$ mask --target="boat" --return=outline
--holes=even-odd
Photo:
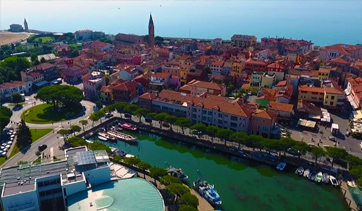
[[[305,169],[301,166],[297,168],[295,172],[297,175],[303,175],[304,170]]]
[[[222,202],[219,195],[216,190],[215,191],[214,185],[209,184],[207,181],[201,180],[199,171],[198,170],[199,179],[194,182],[193,183],[193,188],[212,205],[217,207],[221,205],[222,203]]]
[[[323,173],[322,172],[318,172],[316,175],[315,180],[316,182],[320,183],[322,180]]]
[[[117,140],[113,137],[104,132],[99,132],[98,134],[98,138],[103,141],[115,141]]]
[[[184,174],[181,168],[176,168],[170,167],[167,169],[167,173],[172,176],[177,177],[182,181],[182,182],[187,183],[188,177],[188,176]]]
[[[278,164],[276,168],[278,170],[283,171],[286,166],[286,163],[284,162],[282,162]]]
[[[134,137],[130,135],[122,133],[123,132],[115,131],[108,131],[107,134],[120,140],[123,141],[131,143],[138,143],[138,142],[137,138]]]
[[[314,181],[316,177],[316,171],[314,171],[310,173],[308,179]]]
[[[123,123],[119,123],[119,126],[124,129],[133,131],[137,131],[139,129],[137,127],[131,124],[125,123],[121,124]]]
[[[357,187],[356,183],[353,181],[347,181],[347,185],[351,187]]]
[[[329,178],[332,185],[337,187],[338,186],[338,182],[336,178],[334,176],[330,175],[329,174]]]
[[[327,173],[323,173],[322,177],[322,181],[325,183],[329,183],[329,175]]]
[[[303,174],[303,176],[309,178],[310,172],[310,170],[308,169],[306,169]]]
[[[112,152],[115,156],[119,156],[126,157],[127,153],[123,151],[116,148],[111,148]]]
[[[98,139],[102,141],[108,141],[108,138],[104,137],[105,136],[98,135]]]

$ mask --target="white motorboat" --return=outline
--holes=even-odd
[[[351,187],[357,187],[356,183],[353,181],[347,181],[347,185]]]
[[[283,171],[286,166],[286,163],[284,162],[282,162],[278,164],[276,168],[278,170]]]
[[[100,135],[98,137],[99,140],[103,141],[107,141],[109,140],[105,137]]]
[[[322,177],[322,181],[325,183],[329,183],[329,175],[327,173],[323,173]]]
[[[329,178],[332,185],[337,187],[338,185],[338,181],[334,176],[330,175],[329,174]]]
[[[319,183],[322,181],[323,172],[322,174],[322,172],[318,172],[315,178],[315,181]]]
[[[306,169],[303,174],[303,176],[309,178],[310,172],[310,170],[308,169]]]
[[[303,175],[304,170],[305,169],[301,166],[297,168],[295,172],[297,175]]]

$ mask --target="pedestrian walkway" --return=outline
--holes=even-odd
[[[351,210],[352,211],[359,211],[358,206],[355,202],[349,190],[348,186],[346,182],[342,180],[341,183],[340,187],[344,197]]]

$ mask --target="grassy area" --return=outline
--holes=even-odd
[[[34,142],[44,136],[52,131],[54,129],[50,129],[51,128],[47,129],[30,129],[30,130],[32,137],[32,142]]]
[[[34,40],[35,42],[48,43],[53,41],[55,40],[51,37],[48,36],[44,37],[39,37]]]
[[[24,121],[28,123],[41,124],[46,124],[53,123],[61,121],[68,119],[70,119],[76,115],[79,114],[80,110],[72,112],[66,111],[65,109],[61,111],[58,111],[58,110],[54,108],[52,104],[42,104],[31,108],[25,111],[21,116],[21,117]]]

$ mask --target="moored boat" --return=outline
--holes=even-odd
[[[282,162],[278,164],[276,168],[278,170],[283,171],[286,166],[286,163],[284,162]]]
[[[108,134],[104,132],[99,132],[98,134],[98,138],[102,141],[116,141],[116,139]]]
[[[297,168],[295,172],[297,175],[303,175],[304,170],[305,169],[301,166]]]
[[[98,135],[98,139],[102,141],[107,141],[109,140],[105,137],[100,135]]]
[[[314,181],[316,177],[316,173],[317,175],[316,171],[312,171],[309,176],[308,179]]]
[[[187,183],[188,177],[188,176],[184,174],[181,168],[177,168],[169,167],[167,170],[168,174],[175,177],[178,177],[182,182]]]
[[[330,175],[329,176],[330,181],[333,186],[338,186],[338,182],[336,178],[334,176]]]
[[[316,174],[315,181],[319,183],[322,181],[322,176],[323,176],[322,172],[319,172]]]
[[[138,143],[138,142],[137,138],[134,137],[130,135],[122,133],[118,131],[108,131],[107,134],[116,138],[122,141],[128,142],[131,143]]]
[[[308,169],[306,169],[303,174],[304,177],[309,178],[310,172],[310,170]]]
[[[322,177],[322,181],[325,183],[329,183],[329,175],[327,173],[323,173]]]
[[[193,188],[203,197],[210,203],[214,206],[218,207],[219,206],[223,203],[222,202],[219,195],[215,189],[214,190],[214,185],[209,184],[207,181],[203,181],[200,177],[194,183],[193,181]],[[198,175],[200,176],[200,174],[198,170]]]
[[[127,123],[119,123],[119,126],[124,129],[133,131],[137,131],[139,129],[137,127],[131,124]]]
[[[347,185],[351,187],[357,187],[356,183],[353,181],[347,181]]]

